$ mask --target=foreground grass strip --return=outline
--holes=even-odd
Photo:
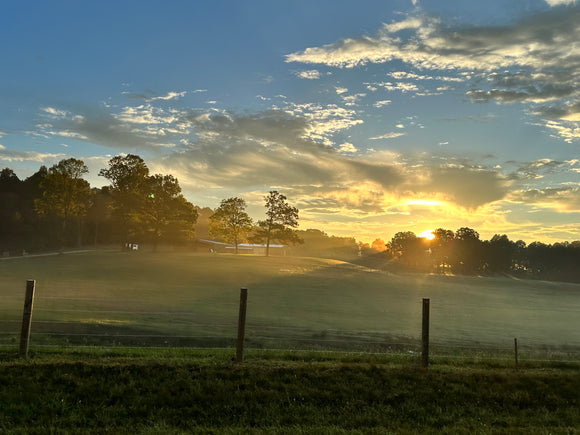
[[[295,353],[253,353],[244,364],[236,365],[231,362],[232,351],[178,351],[175,355],[167,351],[111,350],[69,352],[59,353],[53,352],[35,353],[26,361],[5,353],[0,356],[0,433],[80,433],[119,432],[162,433],[203,432],[238,433],[242,431],[261,433],[451,432],[505,433],[574,433],[580,426],[580,373],[578,366],[524,369],[517,371],[505,368],[446,366],[436,366],[426,372],[411,362],[390,361],[385,358],[335,354]]]

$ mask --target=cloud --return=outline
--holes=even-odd
[[[306,70],[302,71],[299,71],[295,72],[295,75],[300,78],[305,79],[313,80],[320,79],[320,72],[317,70]]]
[[[390,132],[383,135],[378,136],[374,137],[370,137],[369,140],[370,140],[391,139],[406,135],[404,134],[406,133],[398,132]]]
[[[17,151],[8,149],[0,144],[0,160],[4,161],[13,162],[19,162],[28,161],[41,163],[57,161],[65,156],[65,154],[57,153],[41,153],[29,151]]]
[[[576,0],[546,0],[546,3],[551,6],[553,7],[556,6],[565,5],[569,5],[576,4]]]
[[[373,107],[380,108],[388,105],[393,101],[389,100],[379,100],[381,101],[376,101],[373,105],[375,106]]]
[[[423,14],[386,24],[374,35],[343,39],[320,47],[312,47],[286,55],[286,61],[310,64],[321,64],[339,68],[351,68],[369,63],[385,63],[400,61],[423,73],[396,71],[388,74],[394,81],[367,83],[367,89],[374,92],[380,87],[388,91],[412,92],[418,95],[436,95],[449,89],[442,86],[437,92],[418,89],[417,81],[431,80],[472,82],[472,87],[467,93],[468,98],[477,103],[497,102],[502,104],[519,103],[531,105],[530,112],[552,119],[546,126],[565,141],[578,140],[580,90],[577,85],[580,78],[580,9],[574,1],[549,1],[550,6],[568,4],[573,6],[558,8],[528,16],[514,23],[494,26],[463,26],[446,23],[439,18]],[[550,106],[534,107],[548,102]]]
[[[347,142],[345,142],[339,146],[339,150],[344,153],[355,153],[358,151],[356,147],[351,143]]]
[[[536,206],[544,208],[550,208],[562,213],[580,212],[580,188],[576,186],[566,186],[562,187],[539,189],[533,189],[514,191],[510,193],[509,200],[513,202]]]

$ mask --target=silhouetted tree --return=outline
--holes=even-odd
[[[258,221],[258,225],[255,233],[252,239],[257,242],[261,242],[266,244],[266,256],[269,256],[270,243],[273,241],[285,242],[294,244],[300,243],[300,239],[294,230],[298,225],[298,209],[288,204],[286,196],[276,191],[270,191],[268,195],[264,197],[266,204],[266,219]]]
[[[495,234],[489,241],[484,242],[485,256],[485,260],[488,272],[493,274],[498,273],[507,273],[511,270],[514,256],[516,249],[515,243],[509,240],[508,236],[504,234],[504,235]]]
[[[143,159],[137,155],[129,154],[125,156],[118,155],[112,158],[108,163],[108,168],[100,170],[99,175],[108,179],[111,183],[110,189],[108,190],[113,200],[113,215],[116,220],[116,227],[120,232],[119,240],[123,246],[128,240],[141,238],[143,232],[142,221],[142,212],[148,193],[147,179],[149,175],[149,170]]]
[[[464,274],[473,274],[479,272],[484,262],[482,246],[482,242],[480,241],[478,232],[468,227],[461,227],[455,233],[455,241],[453,247],[451,259],[453,269],[456,272]]]
[[[197,210],[183,196],[177,179],[170,175],[161,175],[157,174],[147,178],[147,190],[148,194],[142,210],[143,222],[146,230],[152,237],[154,250],[156,250],[159,241],[170,236],[173,242],[188,241],[193,239],[194,233],[194,226],[197,219]]]
[[[61,235],[61,248],[66,242],[67,229],[71,220],[77,220],[77,244],[81,243],[80,223],[79,219],[85,216],[87,208],[87,203],[90,193],[90,186],[88,182],[82,178],[84,174],[88,173],[88,169],[82,160],[72,158],[61,161],[49,169],[47,174],[40,184],[42,191],[42,196],[35,200],[35,207],[40,216],[55,216],[60,219],[62,232]]]
[[[430,241],[431,259],[437,273],[441,273],[446,268],[451,267],[451,259],[455,237],[454,231],[438,228],[433,232],[434,238]]]
[[[403,264],[417,268],[425,267],[427,257],[426,254],[428,247],[423,239],[417,237],[414,232],[410,231],[399,232],[394,235],[391,241],[391,248],[394,257],[399,258]]]
[[[232,197],[221,201],[220,205],[213,214],[210,219],[210,235],[214,237],[220,237],[226,242],[234,244],[236,255],[238,252],[238,244],[248,239],[247,236],[253,229],[252,220],[246,212],[246,204],[243,199],[236,197]]]

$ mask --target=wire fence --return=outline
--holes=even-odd
[[[113,305],[124,307],[130,305],[132,301],[124,300],[111,301],[104,298],[39,296],[34,299],[29,346],[92,346],[222,348],[235,349],[238,342],[237,301],[222,303],[218,313],[208,314],[185,310],[166,310],[134,309],[103,309]],[[372,354],[385,353],[417,357],[422,353],[421,320],[420,314],[407,320],[416,327],[416,334],[401,333],[395,329],[387,330],[377,325],[362,325],[358,328],[335,328],[325,326],[323,317],[317,325],[300,326],[278,318],[275,312],[268,316],[252,311],[251,302],[245,329],[244,345],[248,349],[264,349],[355,352]],[[436,332],[430,336],[429,351],[431,357],[513,360],[515,351],[520,361],[549,362],[580,362],[580,344],[563,336],[559,342],[543,343],[536,340],[529,342],[520,338],[519,347],[514,349],[514,337],[506,334],[504,340],[491,340],[486,336],[481,341],[476,334],[461,339],[444,333],[438,336]],[[21,337],[22,320],[13,317],[0,320],[0,345],[17,346]],[[1,296],[3,305],[22,305],[23,301],[15,297]],[[78,307],[66,307],[71,303],[81,303]],[[306,306],[314,312],[318,307]]]

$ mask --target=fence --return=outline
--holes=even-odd
[[[57,297],[39,294],[35,297],[35,281],[28,280],[26,286],[22,319],[0,319],[0,344],[9,345],[19,343],[20,355],[26,355],[29,347],[53,345],[70,346],[124,346],[157,347],[235,348],[237,361],[242,361],[244,348],[336,351],[403,354],[419,359],[424,367],[428,365],[429,355],[450,358],[505,359],[517,365],[522,361],[580,361],[580,346],[562,342],[549,344],[527,341],[504,334],[502,341],[479,341],[477,335],[467,338],[459,338],[439,333],[443,328],[435,328],[435,334],[430,335],[432,323],[441,324],[443,319],[437,318],[438,312],[434,309],[435,316],[431,316],[431,307],[437,308],[437,300],[432,304],[428,298],[415,302],[422,311],[409,320],[416,330],[416,334],[397,334],[397,331],[365,328],[338,329],[326,327],[321,318],[318,327],[310,321],[304,326],[253,311],[251,289],[242,288],[239,297],[228,302],[222,301],[218,310],[212,314],[187,311],[148,311],[141,309],[136,301],[117,301],[112,305],[102,298],[72,297]],[[22,304],[22,299],[3,297],[5,303]],[[302,309],[324,312],[324,308],[306,305]],[[118,309],[130,306],[134,309]]]

